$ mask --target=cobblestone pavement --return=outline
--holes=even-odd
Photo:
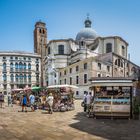
[[[140,121],[138,120],[125,120],[127,119],[121,120],[99,119],[87,118],[83,112],[82,111],[83,108],[80,105],[81,101],[76,99],[75,104],[76,108],[74,111],[62,112],[55,112],[51,115],[41,111],[42,110],[38,110],[35,112],[29,112],[25,113],[23,112],[19,112],[17,111],[22,109],[18,106],[10,107],[6,107],[3,109],[0,108],[0,140],[140,140]]]

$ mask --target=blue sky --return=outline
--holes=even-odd
[[[92,27],[95,29],[99,36],[108,36],[115,35],[120,36],[124,39],[129,43],[129,48],[128,50],[130,54],[131,61],[139,65],[140,65],[139,55],[140,53],[140,7],[139,9],[140,4],[140,0],[0,0],[0,51],[13,50],[19,50],[24,51],[33,52],[33,33],[35,22],[40,20],[46,23],[46,25],[48,32],[48,40],[54,39],[67,38],[75,38],[77,33],[84,27],[83,23],[86,17],[86,13],[90,13],[90,18],[93,22]]]

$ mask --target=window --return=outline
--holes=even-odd
[[[7,79],[7,75],[5,73],[3,76],[3,81],[5,81],[6,83]]]
[[[6,60],[6,57],[3,57],[3,60]]]
[[[28,69],[31,70],[31,64],[29,62],[28,67]]]
[[[70,73],[72,73],[72,68],[70,68]]]
[[[13,58],[14,57],[10,57],[11,61]]]
[[[28,58],[29,62],[31,59],[29,56]]]
[[[19,65],[19,69],[22,70],[22,62],[20,62]]]
[[[31,82],[31,75],[28,75],[28,81]]]
[[[6,71],[6,63],[3,63],[3,71]]]
[[[58,48],[58,54],[63,55],[64,53],[64,45],[59,45]]]
[[[24,57],[24,60],[26,60],[26,57]]]
[[[112,44],[111,43],[107,43],[106,46],[106,53],[112,52]]]
[[[18,69],[18,63],[15,63],[15,68]]]
[[[64,72],[64,75],[66,75],[66,69]]]
[[[36,71],[39,71],[39,66],[40,65],[36,64]]]
[[[20,82],[24,81],[23,80],[23,75],[21,73],[19,76]]]
[[[24,66],[24,70],[26,70],[26,63],[24,63],[23,68]]]
[[[79,66],[76,66],[76,71],[79,71]]]
[[[76,76],[76,84],[79,84],[79,76]]]
[[[107,71],[110,72],[110,66],[107,66]]]
[[[115,65],[118,65],[118,60],[115,60]]]
[[[13,71],[13,63],[10,63],[10,70]]]
[[[60,71],[60,77],[62,75]]]
[[[41,29],[39,29],[40,34],[41,33]]]
[[[130,73],[126,72],[126,75],[129,76],[129,74]]]
[[[81,41],[81,46],[84,46],[85,42],[84,44],[84,41]]]
[[[101,63],[98,63],[98,67],[100,71],[101,69]]]
[[[125,56],[125,48],[126,47],[122,46],[122,56]]]
[[[66,84],[66,79],[64,79],[64,83]]]
[[[18,75],[16,73],[16,82],[18,82]]]
[[[61,84],[61,79],[60,81],[60,86]]]
[[[48,47],[48,54],[51,54],[50,49],[50,47]]]
[[[15,57],[16,60],[18,60],[18,57]]]
[[[78,96],[79,95],[79,91],[76,91],[76,95]]]
[[[118,61],[118,65],[120,68],[121,63],[119,58]]]
[[[87,63],[84,63],[84,69],[87,69]]]
[[[72,77],[70,77],[70,85],[72,85]]]
[[[27,77],[25,73],[24,78],[25,83],[27,81]]]
[[[14,80],[14,75],[12,73],[10,76],[11,82],[15,81]]]
[[[84,95],[88,94],[88,92],[86,91],[84,91]]]
[[[36,82],[39,83],[39,75],[37,73],[36,78]]]
[[[55,72],[54,75],[55,78],[57,76]]]
[[[87,83],[87,74],[84,74],[84,83]]]
[[[101,74],[96,75],[99,77],[101,77]]]

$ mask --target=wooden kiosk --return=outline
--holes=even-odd
[[[101,77],[99,78],[95,77],[90,79],[91,83],[90,89],[92,90],[94,94],[93,111],[93,112],[96,118],[98,116],[119,117],[124,117],[131,118],[132,116],[132,91],[133,83],[131,78],[117,77],[118,78],[106,77]]]

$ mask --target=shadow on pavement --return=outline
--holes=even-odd
[[[79,121],[70,125],[71,127],[79,130],[85,132],[89,133],[89,134],[101,137],[102,139],[115,140],[139,140],[140,138],[140,132],[139,130],[140,126],[140,122],[139,120],[135,121],[137,120],[120,119],[110,120],[112,119],[96,119],[85,117],[87,116],[83,113],[78,113],[75,117],[74,119]]]

